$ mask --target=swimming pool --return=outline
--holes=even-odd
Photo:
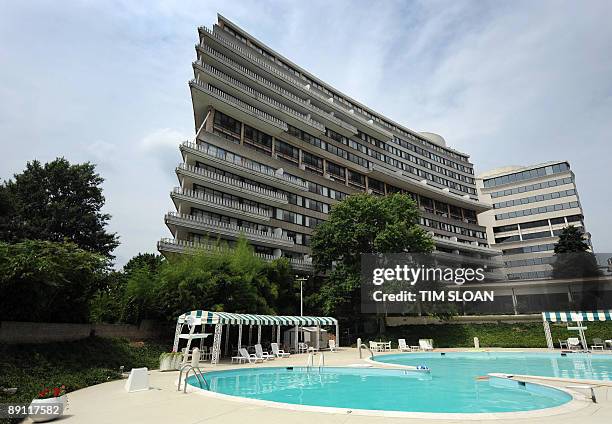
[[[564,354],[556,353],[492,352],[449,352],[445,353],[425,353],[393,354],[374,356],[375,361],[389,364],[406,365],[417,365],[424,364],[430,367],[436,375],[450,381],[455,381],[495,372],[500,373],[528,375],[577,379],[612,380],[612,355],[596,355],[577,353]]]
[[[222,394],[288,404],[361,410],[443,413],[482,413],[528,411],[559,406],[573,399],[568,393],[545,386],[495,378],[478,380],[473,377],[483,374],[468,375],[455,368],[454,373],[462,374],[460,378],[449,379],[451,368],[437,370],[433,366],[431,373],[400,369],[338,367],[313,368],[295,367],[261,367],[209,372],[206,376],[210,391]],[[201,387],[193,376],[188,381],[192,386]]]

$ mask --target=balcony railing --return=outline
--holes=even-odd
[[[250,53],[245,49],[217,34],[205,26],[202,26],[198,28],[206,34],[206,35],[236,52],[246,59],[261,67],[267,71],[292,84],[298,86],[304,86],[301,82],[281,71],[255,55]]]
[[[221,161],[231,166],[244,168],[253,173],[282,180],[285,183],[293,185],[302,190],[307,190],[308,186],[307,182],[295,178],[289,175],[263,167],[249,160],[242,158],[235,160],[228,159],[225,155],[221,155],[215,150],[209,149],[205,146],[186,141],[182,145],[197,152],[198,155],[204,156],[218,162]]]
[[[288,202],[286,194],[277,192],[270,190],[232,178],[226,176],[206,169],[182,163],[177,168],[177,170],[184,170],[195,174],[209,180],[213,180],[230,187],[236,189],[236,188],[243,192],[256,193],[257,195],[269,198],[281,203],[286,203]]]
[[[211,66],[205,63],[201,68],[204,72],[232,86],[241,90],[247,94],[256,98],[257,100],[290,115],[296,119],[322,132],[325,132],[325,126],[322,124],[311,119],[306,115],[299,112],[259,92],[247,85],[239,81]]]
[[[250,115],[263,120],[272,125],[284,131],[288,129],[287,124],[281,120],[246,103],[241,100],[234,97],[209,84],[205,84],[195,79],[191,79],[190,85],[194,86],[211,96],[214,97],[235,107]]]
[[[211,38],[229,48],[248,60],[267,71],[284,80],[301,89],[305,89],[305,83],[290,76],[271,65],[265,60],[258,57],[254,54],[252,54],[245,49],[221,36],[206,27],[202,26],[199,29]],[[370,122],[370,120],[355,113],[350,113],[348,110],[334,102],[330,102],[328,97],[313,90],[306,91],[325,102],[344,114],[355,118],[364,124],[378,131],[389,138],[393,137],[392,132],[385,127],[374,122]]]
[[[167,238],[162,238],[158,244],[158,250],[172,252],[183,253],[187,250],[204,250],[212,252],[221,252],[225,250],[232,250],[230,249],[203,243]],[[290,258],[289,261],[292,266],[297,269],[310,270],[312,269],[312,260],[308,259],[296,259]],[[280,258],[281,257],[262,253],[253,253],[253,255],[266,261],[272,261]]]
[[[269,211],[252,206],[214,196],[197,191],[175,187],[172,192],[174,195],[178,195],[197,200],[230,211],[239,211],[246,214],[268,220],[270,217]]]
[[[213,232],[221,232],[233,235],[237,237],[241,234],[250,239],[260,240],[264,240],[281,244],[285,246],[290,245],[294,245],[294,241],[288,237],[274,234],[274,232],[264,231],[223,222],[209,218],[185,214],[180,214],[176,212],[169,212],[165,218],[167,223],[172,222],[178,224],[184,225],[191,228],[198,228]]]
[[[328,120],[348,130],[354,134],[358,133],[356,127],[334,116],[330,113],[318,107],[306,100],[281,87],[247,68],[239,64],[231,59],[208,46],[198,45],[207,54],[219,62],[232,69],[253,81],[265,86],[280,95],[300,105],[301,106],[314,112]],[[201,60],[193,63],[197,66],[203,67],[205,65]],[[300,86],[301,90],[305,89]]]

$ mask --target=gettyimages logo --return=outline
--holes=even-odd
[[[480,263],[476,260],[472,263],[464,260],[458,262],[426,254],[388,254],[384,255],[364,254],[362,258],[361,281],[362,313],[426,313],[449,314],[458,313],[460,308],[456,306],[469,302],[493,302],[495,297],[493,290],[484,290],[473,287],[488,280],[495,274],[496,269]],[[463,285],[470,285],[468,290]]]

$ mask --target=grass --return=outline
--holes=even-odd
[[[132,343],[122,339],[106,339],[96,337],[70,342],[39,344],[9,345],[0,345],[0,387],[18,387],[18,392],[12,396],[0,394],[0,403],[28,403],[37,396],[42,387],[55,387],[65,385],[68,392],[112,380],[120,378],[120,366],[124,366],[126,372],[135,367],[146,367],[153,369],[159,368],[159,357],[162,352],[170,351],[171,342],[144,342]],[[0,419],[0,423],[12,422]]]
[[[379,340],[392,341],[395,347],[399,338],[405,338],[408,345],[417,345],[420,338],[433,338],[435,347],[445,348],[450,347],[474,347],[473,337],[479,337],[480,347],[531,348],[546,348],[546,343],[542,322],[538,323],[525,323],[507,324],[503,323],[489,324],[451,324],[429,325],[410,325],[394,327],[387,327],[384,336],[362,336],[362,340]],[[612,322],[587,322],[586,338],[590,345],[592,338],[599,338],[603,340],[612,338]],[[566,339],[570,337],[578,337],[578,331],[567,331],[567,324],[551,324],[551,331],[555,347],[558,347],[558,339]]]

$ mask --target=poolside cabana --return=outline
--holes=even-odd
[[[550,329],[549,322],[555,322],[576,323],[577,325],[573,327],[568,325],[568,329],[578,331],[580,339],[584,349],[588,349],[585,333],[586,327],[582,325],[585,321],[589,322],[602,321],[612,321],[612,310],[603,310],[601,311],[549,312],[542,312],[543,323],[548,349],[554,349],[554,345]]]
[[[228,349],[230,326],[238,326],[238,348],[242,347],[243,326],[249,325],[249,345],[252,337],[251,330],[253,326],[257,326],[257,343],[261,343],[262,326],[270,326],[272,330],[272,339],[276,338],[276,342],[281,343],[281,326],[293,326],[297,329],[302,326],[314,326],[319,332],[322,326],[335,326],[336,346],[339,346],[339,326],[336,318],[328,317],[296,316],[283,316],[240,314],[199,310],[194,310],[181,315],[177,320],[173,349],[174,353],[178,351],[180,339],[187,340],[187,353],[193,340],[205,338],[213,333],[206,333],[205,326],[210,325],[214,326],[214,335],[212,346],[211,363],[214,364],[218,363],[221,352],[221,342],[223,327],[226,326],[225,353]],[[295,351],[298,347],[298,341],[296,337],[295,342]],[[187,334],[183,331],[186,326],[188,330]],[[317,337],[317,349],[319,337]]]

